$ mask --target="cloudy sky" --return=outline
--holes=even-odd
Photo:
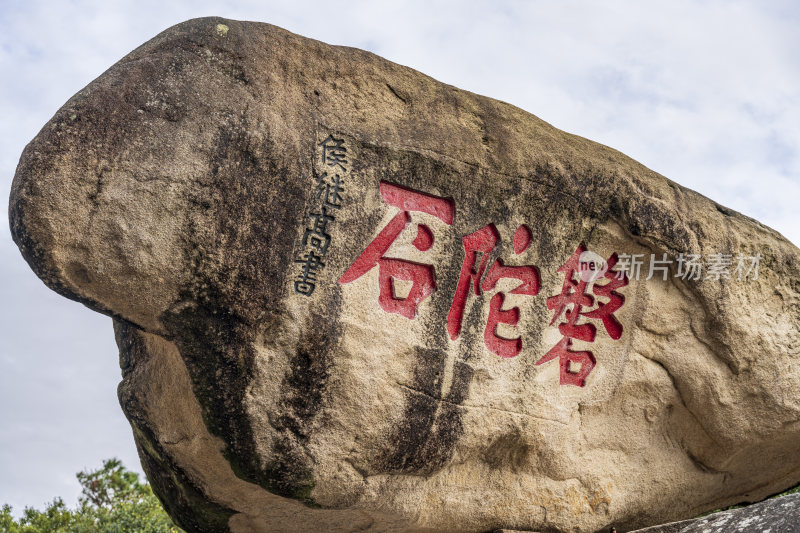
[[[5,213],[11,181],[21,151],[63,102],[131,50],[169,26],[189,18],[209,15],[268,22],[329,43],[360,47],[464,89],[508,101],[563,129],[614,147],[677,182],[769,225],[800,245],[800,45],[800,4],[788,1],[511,1],[335,1],[315,2],[139,0],[135,2],[2,0],[0,7],[0,202]],[[120,376],[110,320],[51,292],[31,273],[4,228],[0,233],[0,502],[13,505],[17,512],[26,505],[41,506],[58,494],[73,505],[79,492],[74,472],[99,465],[104,458],[119,456],[130,468],[140,469],[129,428],[115,397]]]

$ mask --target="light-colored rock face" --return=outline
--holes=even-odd
[[[485,531],[496,529],[583,531],[651,525],[774,493],[800,481],[800,285],[799,250],[775,232],[674,183],[607,147],[567,134],[512,106],[454,88],[360,50],[328,46],[264,24],[200,18],[171,28],[126,57],[68,102],[25,150],[15,178],[10,206],[11,230],[27,261],[51,288],[115,317],[124,377],[119,393],[153,486],[177,521],[195,531]],[[677,275],[679,255],[700,254],[705,264],[700,280]],[[621,262],[602,274],[571,269],[617,253]],[[706,275],[714,254],[730,254],[729,280]],[[669,271],[646,280],[651,254],[672,261]],[[617,273],[632,254],[644,255],[643,275]],[[736,271],[739,256],[760,258],[758,275]],[[581,245],[594,254],[578,262]]]

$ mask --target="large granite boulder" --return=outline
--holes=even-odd
[[[152,485],[174,519],[190,531],[488,531],[496,528],[588,532],[614,525],[621,530],[683,518],[741,501],[759,499],[800,482],[800,251],[775,231],[670,181],[612,149],[563,132],[508,104],[463,91],[361,50],[326,45],[266,24],[203,18],[172,27],[125,57],[65,104],[24,151],[13,184],[9,214],[14,239],[34,271],[54,290],[114,318],[123,376],[119,394]]]

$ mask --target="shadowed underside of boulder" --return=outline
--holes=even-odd
[[[610,148],[570,135],[511,105],[460,90],[364,51],[322,44],[267,24],[204,18],[175,25],[128,55],[66,103],[25,149],[14,180],[9,211],[13,237],[30,265],[50,288],[114,318],[123,376],[119,394],[148,476],[171,516],[190,531],[488,531],[496,529],[591,532],[613,525],[622,530],[683,518],[729,504],[760,499],[800,481],[800,348],[800,251],[773,230],[685,189]],[[631,278],[609,293],[613,275],[582,284],[563,268],[582,246],[603,258],[639,255],[673,261],[665,276]],[[691,279],[676,270],[676,261],[691,254],[760,257],[758,276]],[[582,315],[574,301],[559,314],[556,296],[595,291]]]

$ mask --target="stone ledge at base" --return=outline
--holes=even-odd
[[[689,526],[699,521],[696,519],[691,519],[682,521],[669,523],[637,530],[630,533],[680,533]]]
[[[800,494],[794,494],[765,501],[742,508],[715,513],[699,519],[671,523],[638,530],[632,533],[712,533],[757,532],[788,533],[800,532]]]

